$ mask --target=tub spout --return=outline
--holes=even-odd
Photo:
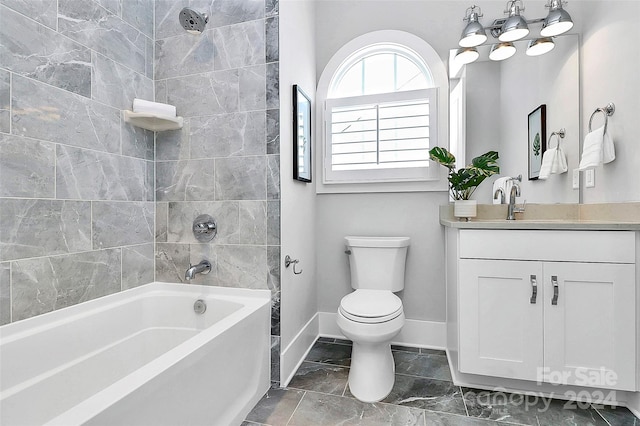
[[[190,265],[185,274],[185,280],[189,281],[195,278],[196,274],[208,274],[211,269],[211,263],[206,260],[202,260],[199,264],[195,265]]]

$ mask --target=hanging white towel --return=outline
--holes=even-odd
[[[587,134],[584,141],[583,151],[579,167],[579,170],[585,170],[592,169],[600,165],[608,163],[615,159],[615,150],[613,141],[608,132],[606,134],[604,125],[599,128]]]
[[[160,116],[171,117],[176,117],[176,106],[144,100],[135,98],[133,102],[133,112],[138,113],[147,113],[156,115]]]
[[[493,195],[492,204],[502,204],[503,199],[506,200],[507,198],[506,184],[509,178],[510,177],[502,177],[495,180],[493,184],[493,188],[492,197]],[[496,193],[499,189],[503,192],[503,197],[501,198],[499,194],[496,199]]]
[[[552,174],[561,174],[568,171],[568,166],[566,156],[559,142],[557,147],[546,150],[543,155],[541,168],[540,170],[539,179],[543,180],[547,179]]]

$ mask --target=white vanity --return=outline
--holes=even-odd
[[[455,384],[477,387],[539,392],[561,398],[601,399],[609,403],[625,403],[629,392],[640,391],[639,308],[640,222],[571,219],[506,221],[498,218],[468,222],[459,222],[447,216],[445,207],[440,222],[445,226],[447,263],[447,348]]]

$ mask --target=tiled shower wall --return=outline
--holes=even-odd
[[[130,109],[134,97],[151,99],[153,95],[153,0],[0,0],[0,324],[23,319],[145,283],[153,281],[154,177],[153,134],[124,124],[121,109]]]
[[[155,80],[156,100],[174,105],[185,120],[183,130],[159,133],[156,137],[156,277],[158,281],[183,282],[186,269],[204,259],[211,261],[213,270],[207,275],[198,275],[192,283],[272,290],[272,341],[273,381],[278,381],[278,369],[280,322],[280,229],[278,39],[278,2],[273,0],[158,0],[156,4]],[[187,5],[210,16],[210,20],[203,34],[194,35],[186,33],[179,24],[177,17],[181,9]],[[201,244],[194,239],[191,229],[194,218],[205,213],[215,217],[219,232],[211,243]]]

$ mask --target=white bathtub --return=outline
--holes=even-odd
[[[0,422],[3,426],[24,425],[125,425],[129,426],[182,425],[238,425],[269,387],[270,325],[270,291],[252,290],[177,284],[153,283],[119,293],[0,327]],[[198,298],[206,301],[207,311],[200,315],[194,313],[193,304]]]

